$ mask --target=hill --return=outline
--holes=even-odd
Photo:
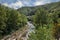
[[[28,16],[30,15],[34,15],[36,10],[40,9],[38,8],[43,8],[49,12],[58,11],[60,10],[60,2],[53,2],[55,3],[51,3],[43,5],[32,7],[23,7],[18,9],[19,12],[24,14]]]

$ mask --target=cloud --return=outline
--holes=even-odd
[[[18,1],[15,3],[10,4],[10,8],[11,7],[15,8],[24,6],[24,4],[20,1]]]
[[[2,4],[11,8],[17,9],[23,6],[32,6],[33,3],[31,3],[31,0],[24,0],[20,1],[22,0],[18,0],[14,3],[9,3],[11,4],[6,3],[2,3]]]
[[[33,4],[36,6],[45,4],[43,2],[39,1],[38,1]]]
[[[45,3],[50,3],[50,0],[36,0],[34,3],[35,6],[42,5],[47,4]]]
[[[47,3],[56,2],[60,1],[60,0],[37,0],[34,2],[34,6],[43,5]]]
[[[14,3],[9,3],[11,4],[5,3],[3,3],[1,4],[9,7],[12,8],[17,9],[23,6],[32,6],[31,1],[32,0],[24,0],[20,1],[22,0],[18,0]]]
[[[21,1],[24,5],[25,6],[32,6],[33,2],[34,4],[33,0],[21,0]]]
[[[20,1],[17,1],[17,2],[9,4],[7,3],[3,3],[3,5],[8,6],[8,7],[16,9],[21,7],[25,5]]]
[[[2,5],[9,6],[7,3],[3,3]]]
[[[11,8],[17,9],[23,6],[35,6],[42,5],[48,3],[60,1],[60,0],[14,0],[14,2],[10,2],[13,0],[8,1],[10,0],[5,1],[7,2],[3,1],[5,2],[1,1],[0,2],[2,2],[2,4]]]

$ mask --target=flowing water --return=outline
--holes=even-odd
[[[21,33],[20,34],[17,34],[18,36],[15,36],[15,35],[10,35],[5,37],[6,37],[0,40],[20,40],[19,38],[21,38],[22,40],[27,40],[29,38],[30,33],[35,32],[34,30],[35,29],[34,25],[31,22],[27,22],[28,29],[24,31],[25,34]],[[22,35],[24,35],[23,37]],[[21,36],[22,36],[22,37]]]
[[[31,22],[27,22],[28,28],[28,32],[26,34],[25,38],[22,40],[27,40],[29,37],[30,33],[35,32],[34,29],[35,31],[35,27]]]

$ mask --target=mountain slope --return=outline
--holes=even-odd
[[[33,15],[37,9],[38,10],[39,8],[43,8],[49,12],[51,12],[55,10],[55,11],[59,11],[60,9],[60,2],[55,2],[53,3],[47,4],[38,6],[32,7],[23,7],[18,9],[19,12],[24,14],[27,15]]]

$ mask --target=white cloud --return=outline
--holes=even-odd
[[[33,0],[18,0],[14,3],[7,4],[9,3],[7,2],[8,3],[4,3],[2,4],[11,8],[17,9],[23,6],[35,6],[42,5],[47,3],[51,3],[53,1],[51,0],[36,0],[33,2],[32,3]],[[60,0],[56,0],[54,1],[58,1]]]
[[[36,0],[34,3],[35,6],[42,5],[47,4],[45,3],[50,3],[52,1],[50,0]]]
[[[17,9],[23,6],[31,6],[29,1],[30,1],[32,0],[27,1],[29,0],[23,1],[25,0],[22,1],[18,0],[14,3],[9,3],[11,4],[5,3],[2,4],[11,8]]]
[[[42,5],[45,3],[41,2],[38,1],[34,3],[35,6]]]
[[[24,4],[20,1],[18,1],[15,3],[10,4],[10,8],[11,7],[16,9],[18,7],[22,7],[23,5]]]
[[[46,4],[47,3],[56,2],[60,1],[60,0],[36,0],[34,3],[35,6],[40,5]]]
[[[18,9],[16,8],[21,7],[25,5],[20,1],[17,1],[17,2],[9,4],[8,3],[4,3],[2,4],[11,8]]]
[[[9,6],[7,3],[3,3],[2,5]]]

